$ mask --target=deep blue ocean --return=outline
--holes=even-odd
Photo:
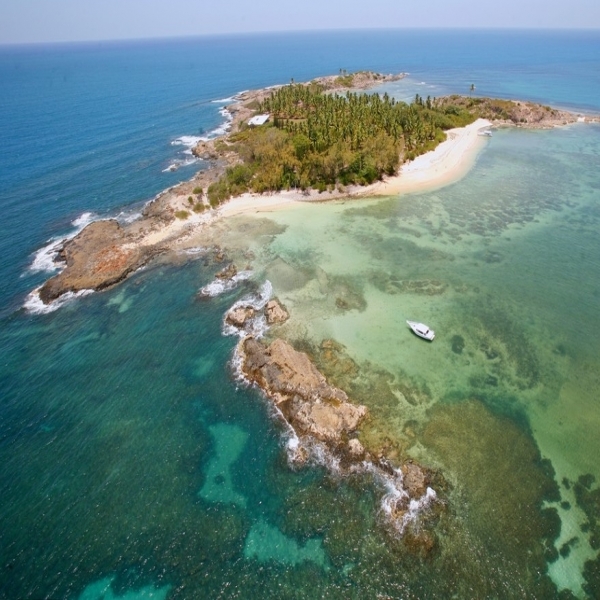
[[[600,424],[598,383],[600,276],[600,127],[580,124],[557,132],[502,131],[490,141],[472,173],[453,188],[439,211],[440,193],[415,197],[413,213],[397,207],[398,199],[343,215],[354,238],[383,244],[391,226],[416,262],[441,250],[456,257],[431,275],[451,281],[456,293],[445,304],[446,316],[460,304],[486,312],[465,290],[486,290],[489,309],[513,286],[526,318],[521,325],[505,302],[479,342],[492,362],[476,373],[478,354],[454,367],[440,358],[448,384],[431,383],[436,407],[413,418],[420,453],[444,472],[451,488],[448,514],[437,523],[438,546],[430,555],[414,553],[387,532],[378,515],[379,496],[372,482],[334,478],[324,468],[290,469],[282,449],[282,429],[259,394],[236,383],[229,363],[236,340],[222,335],[221,317],[247,287],[199,303],[195,292],[211,280],[218,266],[202,259],[153,265],[114,289],[75,300],[43,315],[23,308],[29,293],[49,276],[47,246],[96,217],[133,218],[147,200],[205,167],[189,155],[190,139],[217,135],[227,123],[221,110],[236,92],[346,71],[407,72],[408,76],[390,89],[398,98],[468,92],[473,83],[478,95],[530,100],[583,113],[600,113],[600,32],[389,30],[220,36],[175,40],[0,47],[0,598],[410,598],[541,598],[600,597],[599,537],[600,495],[593,471],[600,449],[594,424]],[[443,464],[445,426],[470,420],[474,426],[451,448],[492,457],[469,467],[458,457]],[[584,314],[582,348],[576,334],[545,343],[536,325],[559,322],[560,309],[571,324]],[[585,405],[586,436],[562,455],[561,436],[540,431],[552,420],[578,436],[576,413]],[[540,487],[560,485],[562,502],[527,488],[538,477]],[[521,523],[509,540],[492,507],[501,496],[502,523]],[[490,467],[494,456],[515,451],[501,472]],[[460,512],[470,496],[490,510]],[[468,220],[479,213],[486,222],[484,234]],[[501,481],[524,491],[511,500]],[[561,559],[546,551],[553,538]],[[290,291],[272,279],[276,295]],[[497,368],[498,352],[512,367]],[[322,220],[342,218],[332,209]],[[362,230],[352,229],[360,213]],[[554,517],[543,511],[555,503]]]

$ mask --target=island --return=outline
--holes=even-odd
[[[140,219],[123,227],[115,220],[95,221],[61,247],[56,262],[63,269],[38,289],[40,299],[47,305],[69,291],[100,290],[120,282],[130,274],[180,242],[182,238],[220,218],[249,211],[271,210],[277,205],[301,201],[389,195],[439,187],[464,175],[483,139],[477,135],[491,126],[550,127],[581,121],[598,121],[597,117],[584,116],[528,102],[455,96],[434,99],[417,96],[412,104],[398,102],[388,96],[363,92],[405,76],[359,72],[241,93],[227,109],[232,116],[230,131],[217,139],[199,143],[192,152],[210,164],[191,179],[161,193],[144,208]],[[260,125],[250,124],[257,116],[264,116]]]
[[[290,203],[399,194],[442,186],[466,174],[491,127],[510,126],[543,128],[596,119],[528,102],[457,96],[434,98],[417,96],[411,104],[364,91],[404,76],[362,72],[318,78],[312,81],[241,93],[227,109],[232,115],[230,131],[217,139],[200,142],[192,151],[209,165],[189,180],[165,191],[145,206],[141,218],[124,226],[114,219],[95,221],[64,243],[56,257],[63,269],[36,290],[42,302],[51,303],[67,293],[106,289],[158,257],[187,247],[190,236],[207,235],[218,220],[247,212],[269,211]],[[340,474],[370,474],[385,491],[381,505],[394,531],[404,534],[418,509],[443,510],[443,503],[436,503],[436,489],[444,487],[443,476],[381,448],[365,447],[360,438],[361,428],[369,419],[367,408],[353,401],[344,390],[330,384],[308,355],[277,335],[277,326],[288,318],[288,311],[275,299],[267,298],[261,307],[234,305],[224,320],[240,334],[236,351],[240,379],[260,389],[289,431],[288,456],[293,464],[305,464],[326,454]],[[408,536],[419,550],[431,551],[436,541],[426,530],[415,528]],[[272,329],[267,343],[247,327],[260,311]],[[217,280],[228,281],[238,276],[237,266],[231,263],[216,274]],[[224,252],[214,247],[214,260],[223,261]],[[335,347],[335,340],[324,341],[326,351]]]

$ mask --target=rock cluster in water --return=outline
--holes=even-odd
[[[342,444],[343,437],[355,431],[367,414],[366,407],[350,403],[345,392],[328,384],[325,378],[312,363],[306,354],[297,351],[288,343],[281,339],[277,339],[268,346],[250,336],[242,342],[244,359],[242,368],[245,375],[259,386],[273,401],[284,416],[297,433],[310,435],[319,440],[337,445]],[[347,449],[356,454],[356,443]]]
[[[352,403],[344,391],[331,385],[306,354],[296,350],[286,341],[278,338],[268,344],[248,335],[240,344],[242,361],[241,370],[247,379],[258,386],[274,404],[298,437],[298,444],[294,446],[293,462],[302,464],[308,460],[315,443],[331,457],[340,473],[371,474],[387,492],[382,499],[382,510],[391,521],[395,530],[403,534],[406,526],[412,522],[423,508],[428,507],[437,495],[430,487],[433,473],[410,460],[397,469],[383,456],[370,454],[356,437],[357,431],[368,415],[367,407]],[[407,539],[411,540],[411,548],[418,552],[429,552],[434,546],[434,539],[429,533],[411,529]],[[231,310],[226,319],[232,317]]]

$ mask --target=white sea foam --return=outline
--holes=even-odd
[[[187,249],[182,250],[182,254],[183,253],[187,255],[196,256],[196,255],[208,253],[211,249],[207,247],[198,246],[198,247],[187,248]]]
[[[263,310],[273,293],[272,285],[269,280],[266,280],[257,292],[249,294],[236,302],[231,307],[224,316],[222,330],[224,336],[238,336],[242,338],[249,336],[260,338],[264,337],[269,328]],[[254,309],[255,316],[247,320],[242,328],[233,325],[227,322],[226,318],[228,313],[237,309],[246,307]]]
[[[231,127],[231,124],[233,120],[233,116],[228,109],[224,107],[219,110],[219,114],[224,118],[224,122],[220,125],[199,139],[203,141],[208,141],[220,136],[224,135],[228,132]]]
[[[98,216],[91,212],[84,212],[77,218],[72,221],[72,225],[78,229],[78,231],[82,230],[82,229],[95,220],[97,220]]]
[[[185,159],[175,159],[172,163],[162,170],[163,173],[176,171],[183,167],[185,167],[196,163],[202,159],[196,157]],[[188,151],[185,151],[184,154],[188,154]],[[192,150],[189,150],[190,155]]]
[[[125,225],[132,223],[142,217],[142,213],[138,211],[134,212],[121,211],[117,214],[116,219],[120,224]]]
[[[233,102],[236,100],[237,100],[237,96],[231,96],[231,97],[220,99],[210,101],[213,103],[222,104]]]
[[[64,236],[50,239],[46,245],[34,253],[32,262],[28,269],[32,273],[42,272],[51,273],[59,269],[64,268],[64,264],[57,262],[57,255],[63,244],[68,240],[73,238],[83,229],[92,222],[98,219],[98,215],[91,212],[84,212],[70,223],[75,229],[70,233]]]
[[[47,314],[55,311],[61,307],[69,303],[78,298],[91,294],[95,290],[87,289],[75,293],[71,292],[67,292],[49,304],[44,304],[39,295],[40,288],[36,288],[27,296],[23,305],[26,311],[32,314]]]
[[[271,282],[266,279],[257,292],[249,294],[238,301],[231,307],[233,309],[242,306],[248,306],[254,308],[257,312],[263,309],[271,298],[273,294],[273,288]]]
[[[55,238],[50,243],[39,250],[34,255],[33,260],[29,268],[29,272],[46,272],[50,273],[58,269],[62,266],[56,262],[58,253],[66,238]]]
[[[170,145],[177,146],[185,146],[189,148],[193,147],[204,138],[198,136],[194,136],[184,135],[172,141]]]
[[[237,286],[239,282],[247,279],[252,275],[252,271],[241,271],[232,278],[230,279],[216,279],[199,290],[199,295],[206,297],[215,297],[233,289]]]
[[[411,499],[403,486],[403,475],[401,469],[393,469],[391,475],[373,463],[365,461],[364,465],[366,470],[374,475],[386,492],[381,501],[381,511],[394,528],[401,534],[409,524],[416,521],[422,512],[430,506],[437,498],[436,492],[428,486],[425,493],[419,499]],[[406,510],[400,520],[393,515],[399,510]]]
[[[243,340],[239,340],[241,341],[236,345],[231,359],[230,364],[234,378],[237,382],[245,386],[250,386],[251,384],[250,380],[247,379],[244,373],[242,368],[243,364],[243,357],[242,348]]]

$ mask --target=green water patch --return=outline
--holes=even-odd
[[[88,585],[80,595],[78,600],[165,600],[171,588],[170,585],[163,586],[158,589],[152,586],[143,587],[137,590],[127,590],[120,593],[113,591],[113,584],[115,576],[102,579]]]
[[[248,434],[239,427],[226,424],[217,424],[209,428],[214,444],[213,456],[206,469],[205,481],[199,493],[202,498],[210,502],[235,504],[241,507],[246,507],[246,498],[237,490],[233,480],[231,468],[242,454],[248,439]]]
[[[555,499],[558,493],[551,466],[544,462],[530,437],[508,419],[493,415],[480,402],[473,401],[437,407],[430,411],[430,419],[423,432],[422,443],[432,451],[456,487],[452,497],[450,521],[457,520],[453,525],[447,524],[445,543],[455,559],[462,553],[479,554],[486,557],[486,565],[478,563],[490,573],[479,572],[480,576],[499,586],[498,577],[510,579],[513,590],[523,589],[537,597],[547,597],[553,587],[549,579],[539,575],[546,572],[546,563],[557,559],[557,553],[553,544],[560,532],[560,521],[554,509],[543,509],[543,501]]]
[[[123,288],[109,299],[106,306],[115,306],[119,313],[123,313],[130,309],[134,301],[134,297],[130,295],[127,296],[124,288]]]
[[[310,539],[301,545],[293,539],[286,536],[276,527],[261,520],[251,527],[244,547],[244,557],[249,560],[255,559],[260,562],[274,561],[288,565],[294,566],[306,561],[312,562],[323,568],[327,567],[326,556],[321,539]]]

